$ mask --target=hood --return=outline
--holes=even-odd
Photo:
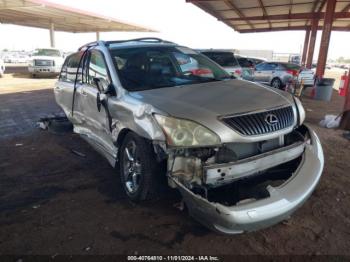
[[[221,81],[175,87],[163,88],[137,92],[131,92],[130,95],[167,113],[175,117],[196,120],[200,118],[204,115],[207,117],[211,116],[215,117],[234,114],[266,109],[292,104],[292,100],[288,93],[283,92],[248,81],[238,80],[229,80],[227,81]]]

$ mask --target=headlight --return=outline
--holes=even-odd
[[[220,144],[220,139],[215,133],[203,126],[191,121],[158,115],[156,113],[155,118],[161,127],[166,137],[168,145],[177,146],[207,146],[216,145]]]
[[[297,97],[294,97],[295,102],[297,109],[298,114],[299,112],[299,123],[297,124],[301,125],[304,122],[305,118],[305,111],[301,102]]]

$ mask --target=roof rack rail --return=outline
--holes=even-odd
[[[93,41],[95,42],[91,42],[84,45],[79,48],[78,51],[80,51],[84,49],[85,48],[91,47],[94,46],[100,46],[98,45],[103,46],[105,46],[105,42],[103,41]]]
[[[106,43],[107,45],[112,44],[122,43],[129,42],[149,42],[149,43],[153,42],[160,43],[164,43],[175,44],[175,43],[158,38],[154,37],[145,37],[143,38],[139,38],[126,40],[122,40],[108,41]]]

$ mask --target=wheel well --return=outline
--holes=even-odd
[[[282,82],[279,77],[274,77],[271,81],[271,83],[275,80],[277,79],[278,80]]]
[[[120,132],[118,136],[117,141],[116,140],[115,145],[119,148],[121,146],[122,142],[127,134],[130,132],[133,132],[129,129],[126,128],[121,131]]]
[[[273,81],[277,79],[278,80],[280,81],[282,87],[283,85],[283,84],[282,80],[278,77],[275,77],[271,80],[270,85],[272,85]]]

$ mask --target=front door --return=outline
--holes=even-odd
[[[113,144],[111,136],[109,119],[106,110],[102,105],[99,109],[97,103],[97,97],[106,90],[99,90],[94,80],[96,78],[110,84],[111,80],[107,65],[104,58],[103,53],[97,50],[92,50],[89,55],[87,66],[87,77],[80,89],[80,94],[82,98],[83,113],[86,119],[86,126],[89,132],[88,136],[94,140],[100,145],[109,151],[113,148]]]

